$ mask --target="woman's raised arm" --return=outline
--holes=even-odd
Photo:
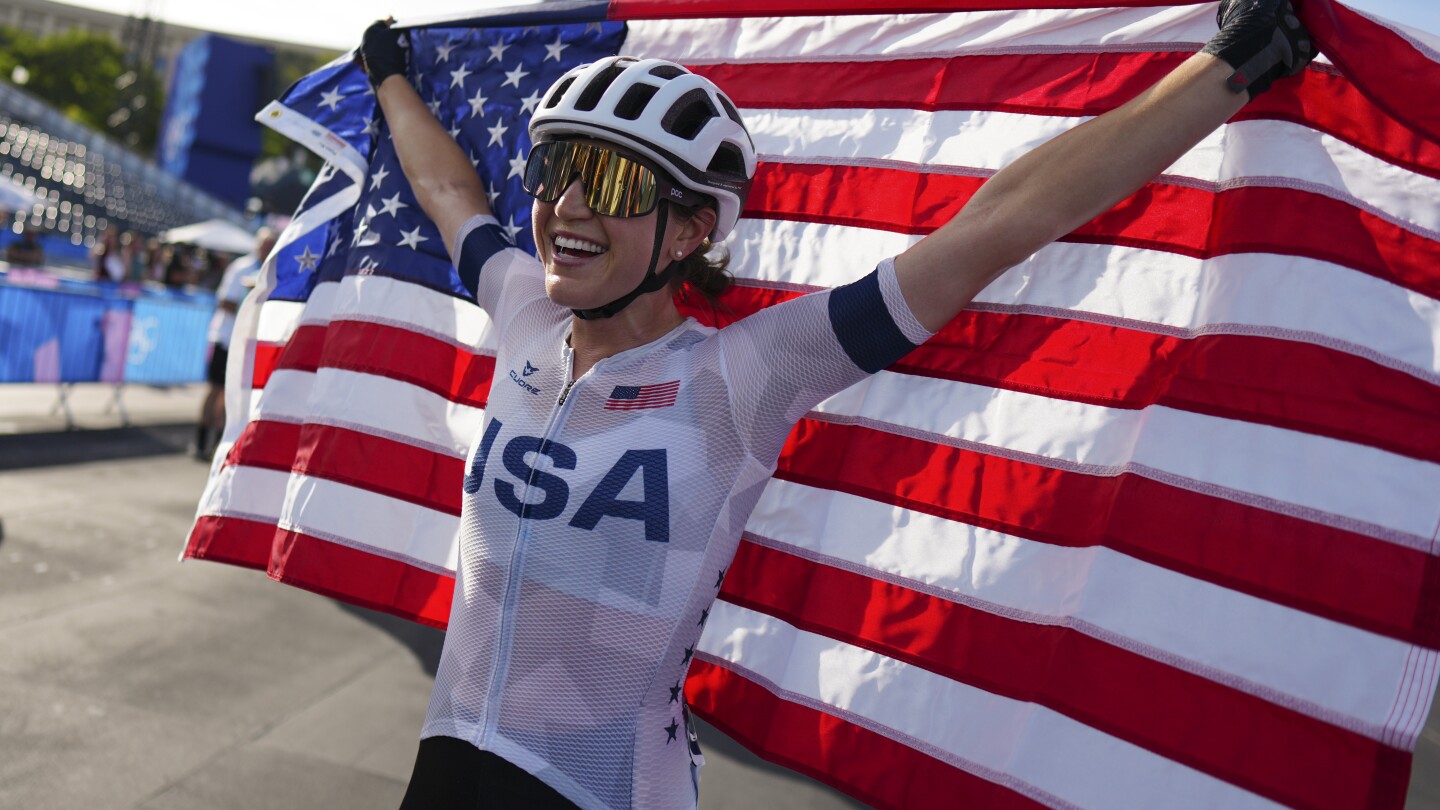
[[[1134,193],[1235,113],[1276,78],[1298,72],[1313,56],[1313,47],[1286,0],[1225,0],[1221,5],[1221,31],[1202,52],[1185,61],[1167,77],[1126,104],[1057,137],[1019,158],[985,183],[954,218],[896,258],[895,268],[902,292],[914,315],[928,330],[938,331],[1000,273]]]
[[[452,244],[461,226],[474,215],[491,213],[484,187],[472,164],[456,142],[441,125],[405,78],[406,54],[398,43],[398,34],[386,22],[376,22],[366,31],[361,50],[366,70],[391,133],[401,167],[421,208],[437,227],[452,258],[457,259],[458,245]]]

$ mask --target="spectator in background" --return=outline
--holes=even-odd
[[[176,245],[169,247],[166,253],[165,267],[162,280],[167,287],[176,288],[181,287],[191,282],[192,274],[191,262],[186,255],[186,249],[182,246]]]
[[[134,231],[126,231],[122,237],[122,248],[126,270],[125,281],[138,282],[145,280],[146,258],[144,248],[145,244],[142,236]]]
[[[33,229],[25,228],[19,237],[8,245],[5,252],[5,261],[13,265],[36,267],[43,265],[44,261],[44,252]]]
[[[257,233],[255,250],[237,259],[227,267],[217,290],[217,308],[211,322],[208,338],[211,344],[211,357],[207,372],[209,387],[201,412],[195,442],[190,450],[196,459],[208,461],[213,454],[225,423],[224,389],[228,352],[239,306],[254,285],[256,276],[276,242],[277,233],[269,228],[263,228]]]
[[[120,282],[125,278],[127,266],[121,244],[120,233],[116,227],[111,226],[106,228],[100,240],[93,251],[95,278],[100,281]]]

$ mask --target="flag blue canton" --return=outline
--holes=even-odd
[[[339,60],[293,86],[281,103],[317,122],[369,161],[369,174],[360,181],[330,167],[318,178],[296,214],[298,219],[340,194],[349,193],[358,200],[348,212],[282,246],[276,258],[277,282],[271,299],[305,300],[316,283],[353,274],[391,276],[461,297],[469,297],[445,251],[441,235],[420,208],[398,162],[391,136],[362,72],[352,63]],[[469,157],[486,186],[492,208],[502,228],[519,247],[533,253],[535,249],[530,230],[530,197],[520,187],[525,158],[529,151],[528,122],[547,88],[572,67],[617,53],[624,38],[623,23],[593,23],[482,29],[435,28],[410,30],[410,80],[440,122]]]
[[[636,386],[616,386],[613,390],[610,398],[616,400],[633,400],[638,398],[640,394],[640,387]]]

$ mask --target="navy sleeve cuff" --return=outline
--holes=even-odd
[[[468,221],[461,229],[457,242],[459,246],[456,267],[461,280],[472,299],[476,299],[480,274],[487,262],[496,254],[515,246],[493,217],[477,216]]]
[[[910,341],[895,320],[886,304],[881,288],[878,269],[856,281],[834,288],[830,293],[828,308],[831,324],[840,345],[856,366],[868,373],[875,373],[894,363],[919,345]]]

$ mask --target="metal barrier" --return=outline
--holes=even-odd
[[[207,328],[215,306],[214,295],[65,279],[35,271],[0,272],[0,383],[57,383],[60,387],[56,409],[64,408],[68,426],[74,424],[67,401],[68,385],[80,382],[102,382],[116,385],[114,402],[128,425],[120,393],[124,384],[172,385],[203,381],[208,349]]]

